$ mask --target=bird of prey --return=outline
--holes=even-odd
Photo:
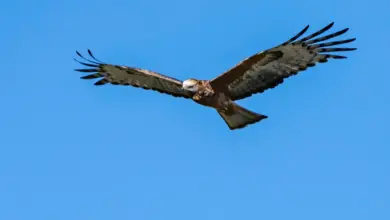
[[[331,52],[339,52],[355,50],[357,48],[335,47],[328,47],[331,46],[345,44],[354,41],[355,38],[337,41],[323,42],[348,32],[348,28],[320,37],[316,37],[327,31],[333,26],[333,22],[320,30],[300,39],[299,38],[308,30],[309,25],[289,40],[273,48],[252,55],[217,77],[211,80],[200,80],[192,78],[183,81],[145,69],[111,64],[107,64],[96,59],[88,48],[88,54],[92,59],[85,58],[80,53],[76,51],[77,55],[85,60],[83,62],[75,60],[88,68],[84,69],[76,69],[76,71],[89,73],[89,75],[83,76],[80,79],[94,79],[101,78],[93,85],[103,85],[107,84],[132,86],[155,91],[177,97],[191,99],[197,103],[215,109],[223,119],[231,130],[242,128],[250,124],[253,124],[267,118],[267,116],[253,112],[238,105],[235,101],[246,98],[254,94],[263,92],[268,89],[273,88],[282,83],[284,79],[314,66],[318,63],[322,63],[326,62],[330,59],[343,59],[347,57],[341,55],[331,54]]]

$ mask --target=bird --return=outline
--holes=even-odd
[[[330,47],[337,45],[343,45],[355,41],[357,38],[327,42],[323,42],[346,33],[348,28],[319,37],[333,27],[334,21],[323,28],[300,39],[309,29],[309,24],[293,37],[283,43],[271,48],[252,55],[243,60],[225,72],[210,80],[203,80],[192,78],[183,81],[150,70],[134,67],[104,63],[95,58],[90,49],[88,49],[89,59],[76,50],[76,54],[84,61],[75,60],[86,68],[74,70],[88,75],[80,76],[84,80],[100,79],[93,84],[99,86],[108,84],[129,86],[156,91],[171,96],[192,100],[198,104],[215,109],[227,125],[230,130],[240,129],[268,118],[268,116],[251,111],[239,105],[235,101],[247,98],[255,94],[262,93],[283,83],[285,79],[320,63],[324,63],[331,59],[344,59],[348,57],[331,53],[357,50],[357,48],[341,47]]]

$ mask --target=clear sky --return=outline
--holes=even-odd
[[[3,2],[0,17],[1,35],[0,130],[0,220],[118,220],[122,219],[149,220],[167,219],[172,220],[328,220],[362,219],[390,220],[390,100],[388,42],[390,38],[388,7],[387,1],[303,1],[256,1],[252,0],[226,1],[221,0],[163,1],[68,0],[63,2],[14,0]],[[277,88],[238,102],[249,109],[270,116],[266,121],[232,132],[214,110],[197,105],[190,101],[130,87],[110,86],[94,87],[92,81],[79,80],[81,74],[72,70],[81,66],[73,61],[76,49],[84,53],[89,47],[97,58],[106,62],[150,69],[183,80],[187,78],[211,79],[252,54],[279,44],[296,34],[307,24],[311,25],[308,34],[317,30],[334,21],[333,32],[349,26],[350,30],[342,39],[356,37],[357,41],[349,44],[359,50],[345,53],[350,59],[332,61],[319,65],[287,80]]]

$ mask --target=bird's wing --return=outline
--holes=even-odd
[[[328,42],[322,42],[343,34],[348,31],[348,27],[340,31],[321,37],[315,38],[330,29],[334,24],[333,22],[320,30],[299,40],[296,40],[300,37],[307,31],[309,25],[291,39],[280,45],[252,56],[243,61],[234,67],[211,81],[211,85],[215,87],[224,87],[228,92],[232,100],[236,100],[245,98],[257,93],[261,93],[270,88],[273,88],[282,83],[284,79],[308,68],[316,65],[316,63],[322,63],[327,62],[329,58],[338,59],[343,59],[348,57],[328,53],[354,50],[357,48],[328,48],[331,46],[343,44],[351,42],[355,40],[355,38],[344,40]]]
[[[147,70],[136,68],[118,65],[106,64],[96,59],[93,55],[89,49],[88,53],[93,60],[85,58],[78,52],[76,52],[78,56],[85,60],[87,62],[82,62],[75,59],[78,63],[83,65],[89,67],[85,69],[74,69],[80,72],[90,73],[89,75],[83,76],[82,75],[81,79],[94,79],[101,78],[93,85],[103,85],[109,83],[115,85],[124,85],[142,88],[148,90],[154,90],[163,93],[171,95],[175,97],[192,98],[191,92],[186,91],[182,89],[182,81],[154,72]]]

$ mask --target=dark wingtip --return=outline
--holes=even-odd
[[[95,86],[99,86],[107,84],[108,82],[106,79],[102,79],[94,83]]]
[[[339,59],[347,59],[347,57],[346,56],[342,56],[338,55],[329,54],[325,56],[328,58]]]
[[[303,35],[308,29],[310,26],[311,25],[308,25],[297,34],[288,40],[281,44],[282,45],[286,45],[293,42]]]
[[[94,79],[102,77],[102,75],[98,73],[94,73],[94,74],[87,75],[79,77],[82,79]]]
[[[97,69],[93,68],[95,69],[74,69],[74,71],[83,72],[97,72]]]
[[[350,28],[346,28],[342,30],[338,33],[340,33],[343,34],[347,32],[349,29]]]
[[[302,35],[304,33],[309,29],[310,25],[306,25],[305,28],[301,31]]]
[[[98,64],[94,64],[86,63],[80,61],[74,58],[74,60],[80,64],[90,67],[95,67],[95,68],[99,66]]]
[[[89,55],[94,59],[92,60],[88,59],[84,57],[81,53],[76,50],[76,54],[81,58],[84,60],[89,62],[92,63],[99,65],[104,64],[104,62],[102,62],[96,59],[93,55],[90,49],[87,50]],[[80,63],[82,62],[75,60]]]
[[[88,53],[93,59],[101,64],[103,64],[105,63],[99,60],[95,57],[90,49],[88,49]]]
[[[335,22],[332,22],[330,23],[326,26],[322,29],[328,30],[333,27]]]

